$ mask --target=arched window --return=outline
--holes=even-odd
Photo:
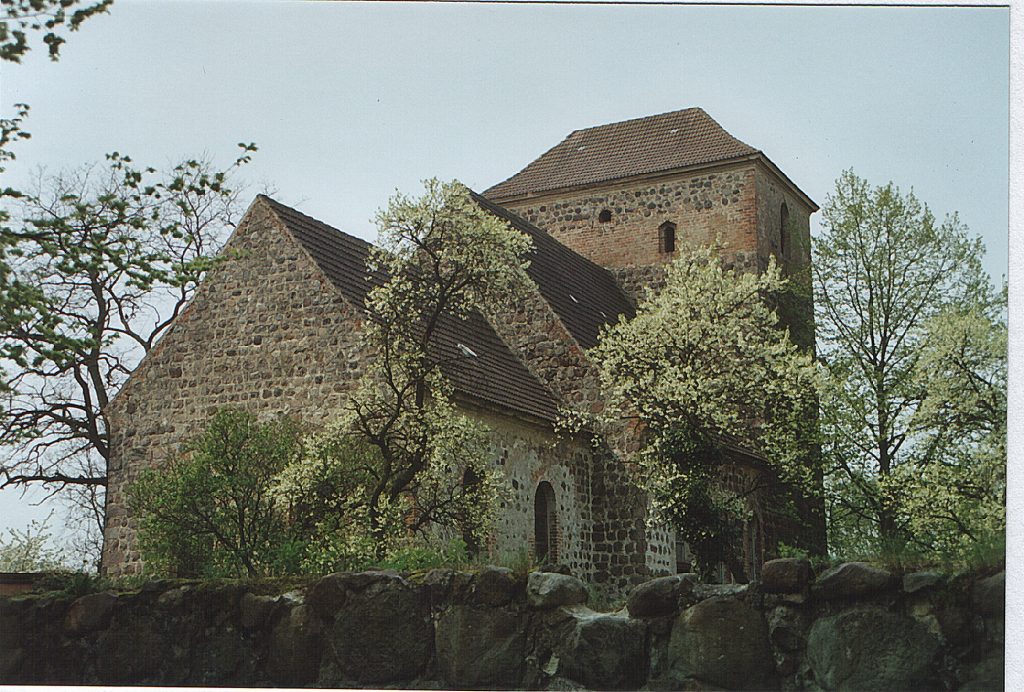
[[[557,520],[554,489],[548,481],[542,481],[537,488],[535,498],[535,535],[534,556],[539,561],[552,562],[558,560]]]
[[[780,260],[785,260],[787,251],[790,244],[789,231],[789,213],[787,205],[783,203],[780,209],[780,237],[779,250]]]
[[[659,248],[660,252],[668,254],[674,252],[676,248],[676,224],[669,222],[665,222],[659,228]]]
[[[467,556],[471,558],[476,556],[480,553],[481,547],[479,537],[474,531],[475,526],[471,522],[470,518],[466,517],[462,524],[462,537],[466,547]],[[478,487],[482,479],[473,468],[467,467],[464,472],[462,481],[464,493],[470,496],[480,491]]]
[[[603,209],[599,214],[598,218],[599,222],[604,223],[610,222],[612,217],[612,212],[607,209]]]

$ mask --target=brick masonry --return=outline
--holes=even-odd
[[[666,221],[676,224],[676,247],[697,247],[720,241],[726,244],[728,252],[747,258],[755,257],[758,249],[755,163],[745,162],[738,165],[625,184],[614,182],[580,191],[541,195],[524,200],[498,201],[548,232],[561,242],[600,265],[609,268],[640,267],[667,263],[677,254],[662,251],[658,230]],[[610,211],[610,221],[600,221],[601,211]]]

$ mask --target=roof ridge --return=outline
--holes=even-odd
[[[574,130],[552,147],[535,158],[518,172],[486,189],[483,194],[499,202],[522,196],[598,184],[613,180],[684,170],[691,167],[717,164],[764,155],[762,151],[735,137],[700,106],[685,108]]]
[[[305,219],[358,242],[373,247],[377,247],[374,243],[347,232],[317,218],[309,215],[295,208],[281,202],[263,193],[259,193],[256,198],[271,203],[272,206],[278,209],[293,213]]]
[[[574,129],[564,138],[567,139],[577,133],[639,121],[651,119],[688,112],[698,112],[702,113],[707,117],[714,120],[704,109],[698,106],[693,106],[684,108],[672,110],[645,116],[639,116],[593,126]]]

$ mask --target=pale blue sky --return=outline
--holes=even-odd
[[[152,166],[205,152],[227,162],[238,141],[254,141],[261,147],[246,175],[276,187],[279,199],[346,231],[373,239],[372,215],[396,188],[414,192],[423,177],[458,178],[479,191],[513,174],[575,128],[700,105],[736,137],[762,150],[820,205],[844,167],[878,184],[892,180],[914,191],[940,215],[954,210],[988,245],[986,266],[996,278],[1007,272],[1008,9],[770,7],[461,5],[240,2],[174,3],[117,1],[110,14],[90,20],[68,40],[60,63],[51,63],[37,50],[20,65],[0,65],[0,112],[10,115],[13,102],[31,103],[30,141],[20,145],[6,184],[23,183],[31,167],[79,166],[116,149]],[[10,491],[0,492],[0,527],[24,525],[31,510]]]

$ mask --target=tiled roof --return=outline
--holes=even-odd
[[[574,131],[561,142],[510,178],[488,189],[483,195],[498,202],[516,196],[607,181],[632,176],[727,160],[760,152],[732,136],[699,107],[677,111]]]
[[[470,194],[485,209],[508,222],[515,228],[530,237],[533,243],[528,272],[543,296],[578,343],[584,348],[596,346],[600,329],[604,324],[614,323],[621,314],[632,319],[634,312],[632,304],[609,272],[560,243],[552,237],[508,210],[493,203],[475,193]]]
[[[556,420],[558,406],[553,397],[525,365],[505,344],[481,315],[475,313],[465,321],[451,318],[439,325],[437,334],[438,358],[445,362],[444,371],[456,390],[478,400],[549,420]],[[261,195],[339,291],[354,304],[362,307],[371,288],[384,280],[383,274],[368,275],[366,264],[371,245],[265,196]],[[459,347],[461,343],[475,353],[477,357],[467,357]]]

